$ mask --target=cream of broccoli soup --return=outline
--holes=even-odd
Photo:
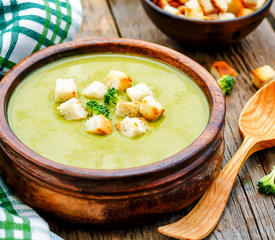
[[[202,91],[187,75],[164,63],[148,58],[130,55],[107,54],[93,54],[70,57],[59,60],[40,68],[29,75],[18,85],[10,99],[8,107],[8,117],[9,123],[16,136],[28,147],[39,154],[51,160],[67,165],[78,167],[96,169],[119,169],[139,166],[159,161],[171,156],[182,150],[192,143],[201,133],[207,125],[210,111],[206,97]],[[108,115],[97,115],[88,111],[86,103],[93,100],[91,106],[101,105],[104,112],[108,107]],[[104,96],[116,87],[118,101],[124,101],[118,107],[117,102],[106,104]],[[71,79],[65,83],[76,89],[72,96],[64,95],[63,90],[70,86],[62,86],[63,82],[59,80],[60,89],[57,97],[57,79]],[[120,90],[115,80],[108,84],[107,76],[113,80],[117,76],[123,77],[128,76],[131,81],[124,82]],[[149,110],[151,106],[158,110],[159,115],[151,117]],[[102,123],[101,135],[93,130]],[[139,110],[143,115],[132,119],[131,114],[139,114]],[[131,108],[131,112],[127,118],[123,114]],[[77,111],[77,119],[71,111]],[[133,130],[131,126],[140,127]],[[143,108],[139,107],[144,101]],[[93,87],[86,87],[93,83]],[[88,131],[87,126],[92,130]],[[55,101],[58,96],[59,101]]]

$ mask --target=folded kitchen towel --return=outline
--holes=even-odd
[[[6,73],[17,63],[30,54],[48,46],[70,40],[74,38],[80,27],[82,19],[82,10],[80,0],[0,0],[0,78]]]
[[[50,232],[48,224],[32,209],[24,204],[11,193],[3,182],[0,177],[0,239],[11,240],[61,240],[61,238],[54,234],[55,233]]]
[[[6,74],[13,66],[24,58],[32,53],[48,46],[52,45],[73,39],[79,30],[82,20],[82,10],[80,0],[0,0],[0,78]],[[11,240],[60,240],[61,238],[51,232],[47,223],[32,209],[24,204],[11,193],[0,178],[0,239]]]

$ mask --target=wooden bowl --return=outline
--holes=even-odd
[[[158,214],[172,212],[182,209],[197,199],[204,193],[219,171],[223,159],[224,149],[224,133],[225,99],[215,79],[202,67],[187,57],[171,49],[151,43],[141,41],[124,39],[113,39],[111,40],[92,40],[69,42],[47,48],[31,55],[18,64],[2,79],[0,87],[0,145],[5,157],[5,162],[2,171],[5,181],[14,192],[27,204],[36,209],[44,211],[61,218],[74,222],[91,224],[120,225],[138,221]],[[182,151],[166,159],[162,159],[158,162],[140,167],[118,170],[98,170],[78,168],[64,165],[54,162],[39,155],[24,145],[14,134],[10,128],[7,119],[7,107],[11,94],[26,75],[44,65],[65,57],[96,52],[130,53],[153,58],[169,64],[186,73],[199,85],[206,95],[211,109],[211,114],[209,122],[202,134],[189,146]]]
[[[150,0],[141,0],[143,6],[147,14],[154,24],[165,34],[173,39],[182,43],[201,47],[206,46],[220,46],[234,43],[244,38],[258,26],[267,15],[273,0],[266,0],[265,4],[262,8],[247,16],[237,18],[230,20],[198,20],[171,14],[163,10],[157,6]]]

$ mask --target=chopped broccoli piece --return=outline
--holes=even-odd
[[[270,174],[267,175],[260,179],[257,185],[258,187],[258,191],[261,193],[268,195],[275,194],[275,166],[273,166],[273,169]]]
[[[98,115],[103,114],[106,118],[110,119],[110,113],[109,109],[105,106],[100,104],[93,100],[92,100],[86,103],[87,110],[88,108],[89,115],[94,115],[92,114]]]
[[[232,91],[234,84],[235,78],[233,76],[227,75],[222,76],[219,80],[218,78],[218,82],[222,90],[225,95],[229,94],[230,95]]]
[[[116,105],[119,100],[120,100],[115,89],[116,88],[113,88],[109,89],[107,93],[104,97],[104,103],[108,105],[112,104]]]

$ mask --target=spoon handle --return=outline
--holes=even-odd
[[[217,224],[223,212],[234,184],[236,178],[240,169],[246,160],[255,150],[254,148],[255,144],[254,140],[252,138],[246,137],[243,142],[241,146],[234,156],[225,166],[220,172],[214,181],[206,192],[202,197],[195,207],[185,217],[174,223],[157,228],[159,232],[165,235],[179,239],[201,239],[205,237],[210,234]]]

